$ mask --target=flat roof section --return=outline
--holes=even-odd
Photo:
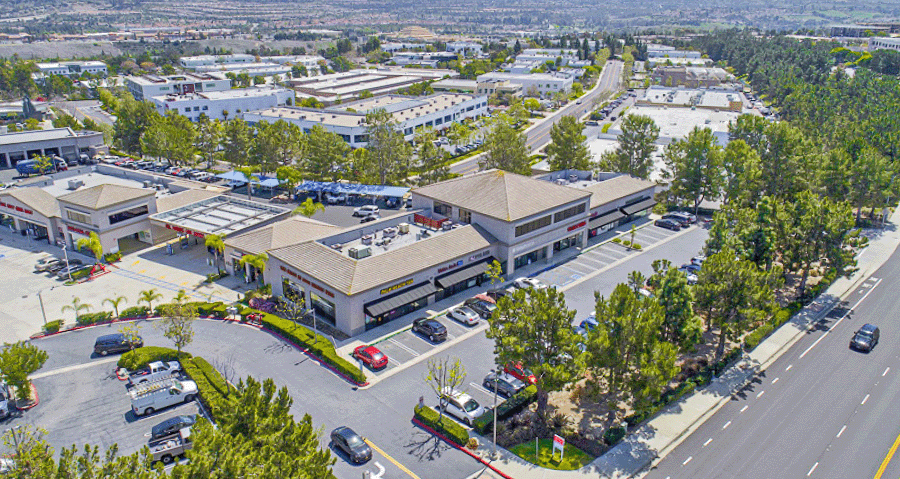
[[[164,223],[168,229],[202,235],[213,234],[225,236],[247,229],[274,218],[289,215],[289,210],[265,204],[225,195],[220,195],[165,212],[152,215],[151,219]]]

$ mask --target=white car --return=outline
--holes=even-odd
[[[535,278],[529,278],[519,278],[515,280],[514,285],[516,288],[525,289],[545,289],[549,287],[548,285],[539,280]]]
[[[698,266],[702,266],[706,259],[706,256],[700,255],[692,258],[691,259],[691,264],[697,265]]]
[[[449,311],[446,315],[449,317],[464,324],[471,325],[478,324],[480,317],[474,310],[464,306],[463,307],[455,308]]]
[[[375,214],[379,214],[379,210],[378,206],[374,205],[365,205],[360,207],[355,208],[353,212],[353,216],[360,216],[364,217]]]
[[[470,426],[473,424],[476,419],[485,414],[486,411],[477,401],[467,394],[454,389],[445,389],[444,393],[441,397],[441,408],[447,413],[455,417]]]
[[[347,195],[343,193],[327,193],[325,197],[327,204],[336,204],[345,203],[347,200]]]

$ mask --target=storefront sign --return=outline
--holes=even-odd
[[[205,234],[180,227],[171,225],[166,223],[166,228],[177,232],[182,233],[200,238],[205,237]]]
[[[572,231],[581,227],[585,226],[587,223],[586,221],[582,221],[578,223],[567,228],[567,231]]]
[[[302,277],[297,273],[282,265],[280,266],[280,270],[304,283],[317,290],[323,293],[329,297],[334,298],[334,293],[330,291],[315,283],[313,283],[307,279]]]
[[[490,252],[491,251],[487,250],[480,253],[473,255],[468,258],[468,262],[472,262],[481,258],[486,257],[490,255]]]
[[[71,226],[67,226],[67,230],[84,236],[89,236],[90,232]]]
[[[380,290],[380,296],[397,290],[407,286],[413,283],[413,279],[411,278],[402,282]]]
[[[33,211],[28,209],[10,204],[5,204],[7,203],[0,202],[0,207],[4,207],[10,209],[30,215],[33,214]]]
[[[442,267],[438,269],[438,274],[442,273],[449,270],[463,265],[463,260],[458,260],[457,262],[449,264],[449,265]]]

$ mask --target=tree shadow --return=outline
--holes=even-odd
[[[414,431],[408,443],[403,446],[407,449],[408,454],[417,458],[420,462],[425,460],[432,461],[441,457],[443,452],[453,449],[450,445],[446,444],[442,439],[423,430],[413,423]]]

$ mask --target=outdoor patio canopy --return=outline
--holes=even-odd
[[[351,184],[332,182],[305,181],[295,188],[297,192],[305,191],[367,195],[386,197],[395,197],[402,198],[411,188],[393,186],[379,185],[373,185]]]

